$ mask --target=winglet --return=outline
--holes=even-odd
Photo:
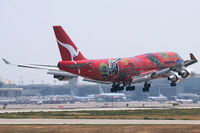
[[[5,63],[6,64],[12,64],[10,62],[3,58],[2,59]]]
[[[197,61],[197,60],[193,54],[194,53],[190,53],[190,56],[191,60],[196,61]]]

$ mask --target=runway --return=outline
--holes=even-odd
[[[69,108],[60,109],[56,108],[58,109],[42,109],[38,108],[40,109],[35,108],[37,109],[32,108],[28,109],[29,108],[25,108],[19,109],[21,108],[13,109],[2,109],[1,108],[0,113],[12,113],[27,112],[54,112],[59,111],[57,112],[66,111],[106,111],[121,110],[144,110],[159,109],[189,109],[200,108],[198,107],[153,107],[143,108],[145,107],[141,108],[141,107],[139,108],[71,108],[67,109]]]
[[[0,113],[4,113],[31,112],[41,112],[64,111],[92,111],[99,110],[97,111],[116,110],[137,110],[156,109],[185,109],[196,108],[200,108],[200,103],[198,104],[181,104],[177,106],[173,106],[172,103],[172,102],[163,103],[155,102],[135,101],[131,102],[114,102],[113,105],[110,101],[110,103],[100,102],[81,103],[77,103],[69,104],[71,103],[64,104],[43,104],[39,105],[27,104],[11,104],[7,105],[5,109],[3,109],[3,105],[0,105]],[[63,107],[64,108],[60,108],[60,105]],[[126,105],[128,104],[129,106],[127,107]]]
[[[0,119],[0,124],[98,124],[117,124],[121,125],[122,124],[171,124],[169,125],[178,124],[200,124],[200,120],[140,120],[122,119]]]
[[[70,109],[64,108],[66,109],[6,109],[0,110],[0,113],[11,113],[26,112],[53,112],[60,111],[58,112],[65,111],[105,111],[120,110],[141,110],[156,109],[172,109],[170,108],[78,108]]]

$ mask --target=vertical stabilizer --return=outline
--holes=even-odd
[[[57,41],[61,56],[63,61],[71,61],[82,60],[86,59],[79,50],[69,37],[62,27],[60,26],[53,26],[54,31]]]

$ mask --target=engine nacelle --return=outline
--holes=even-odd
[[[188,78],[193,77],[197,74],[194,72],[195,71],[189,68],[184,68],[186,69],[181,70],[181,72],[179,72],[179,75],[183,78]]]
[[[75,75],[64,71],[52,70],[50,70],[46,73],[52,75],[54,75],[52,76],[60,81],[67,81],[73,78],[77,78],[78,76]]]
[[[168,76],[168,80],[169,80],[175,83],[176,82],[178,82],[182,80],[182,77],[176,72],[172,72],[172,74]]]
[[[74,77],[66,76],[56,75],[52,76],[60,81],[67,81],[73,78]]]

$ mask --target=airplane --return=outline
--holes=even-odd
[[[99,101],[99,100],[102,101],[106,101],[108,99],[117,99],[119,101],[126,101],[126,95],[123,93],[112,93],[114,92],[110,93],[105,93],[102,88],[100,84],[99,87],[99,91],[100,93],[95,95],[96,100]]]
[[[197,74],[191,69],[187,67],[197,62],[198,62],[194,55],[190,52],[190,60],[183,60],[177,53],[173,52],[162,52],[148,53],[132,57],[119,58],[99,59],[89,59],[85,58],[81,52],[76,46],[61,26],[53,26],[54,31],[56,38],[57,43],[59,48],[62,60],[58,62],[57,66],[55,65],[45,65],[31,64],[27,65],[21,64],[15,64],[19,67],[31,68],[40,69],[44,69],[48,70],[48,74],[52,74],[57,80],[63,81],[80,76],[84,78],[83,80],[93,82],[107,84],[112,84],[111,92],[115,92],[123,90],[131,91],[135,90],[135,83],[144,83],[143,92],[149,92],[149,88],[151,87],[150,81],[154,79],[161,78],[167,78],[171,82],[171,86],[176,86],[176,83],[186,78],[193,77]],[[11,63],[5,59],[2,60],[7,64],[16,65]]]
[[[121,97],[125,98],[127,96],[123,93],[104,93],[102,88],[99,84],[99,89],[100,93],[98,94],[96,94],[96,96],[100,96],[101,98],[101,96],[110,97]]]
[[[37,102],[34,104],[39,105],[43,104],[43,102],[41,99],[40,101],[35,101]]]
[[[184,104],[189,104],[193,103],[193,99],[185,99],[175,98],[175,100],[177,103]]]
[[[80,102],[85,102],[94,101],[95,99],[95,95],[81,96],[76,96],[73,90],[73,88],[71,88],[71,98],[70,102],[72,103],[77,101]]]
[[[160,96],[149,96],[148,99],[152,101],[158,101],[163,102],[168,100],[167,97],[161,94],[158,95]]]

